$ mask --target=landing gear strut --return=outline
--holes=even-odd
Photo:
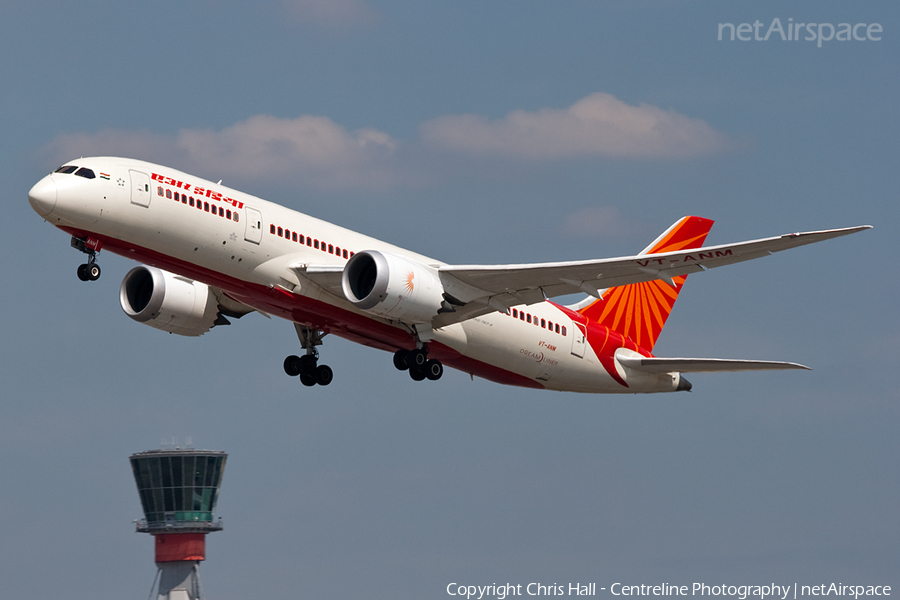
[[[77,276],[82,281],[94,281],[100,278],[101,270],[99,266],[96,262],[96,258],[100,248],[95,249],[88,245],[87,239],[78,238],[73,236],[71,240],[71,246],[88,255],[88,262],[77,267]]]
[[[291,355],[285,358],[283,366],[287,376],[298,376],[303,385],[310,387],[318,384],[324,386],[330,384],[333,379],[333,371],[328,365],[318,365],[319,354],[316,346],[322,345],[322,338],[328,334],[295,323],[296,330],[302,346],[306,350],[306,354],[302,356]]]
[[[393,359],[394,366],[399,370],[408,370],[411,378],[415,381],[421,381],[425,379],[434,380],[440,379],[443,373],[443,367],[440,361],[427,358],[428,347],[425,345],[414,350],[408,350],[402,349],[395,352]]]

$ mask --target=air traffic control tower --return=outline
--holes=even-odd
[[[153,586],[157,591],[156,600],[201,600],[203,596],[198,573],[199,562],[205,559],[205,535],[222,529],[221,518],[214,522],[214,513],[227,455],[223,452],[187,449],[154,450],[133,454],[130,459],[145,518],[136,522],[136,531],[154,535],[158,583]]]

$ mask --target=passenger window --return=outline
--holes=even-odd
[[[165,192],[167,200],[172,198],[172,191],[167,189]]]
[[[343,251],[343,258],[347,259],[348,257],[348,252],[345,248]]]
[[[233,212],[233,219],[235,222],[239,222],[239,215],[236,211],[234,214]]]
[[[301,244],[305,244],[305,236],[302,234],[300,234],[299,239],[299,243]]]
[[[204,211],[209,212],[209,204],[206,202],[204,202]]]
[[[340,247],[335,247],[335,254],[340,257],[341,253],[341,251]]]
[[[275,228],[274,224],[271,224],[270,227],[270,233],[273,234],[275,233]]]
[[[526,321],[527,323],[531,323],[532,321],[531,315],[530,314],[526,314]]]
[[[291,234],[290,230],[285,229],[284,232],[284,236],[286,239],[290,239],[290,234]],[[279,235],[281,235],[280,232]]]
[[[314,240],[314,245],[315,249],[319,249],[319,242],[318,240]]]
[[[193,207],[195,202],[195,201],[193,197],[190,197],[189,200],[189,206]]]
[[[541,326],[542,328],[546,328],[546,323],[545,319],[541,319]]]
[[[277,230],[277,234],[279,237],[283,237],[283,229],[280,227],[279,226]]]
[[[160,185],[158,188],[158,196],[162,197],[163,195],[163,189]]]
[[[308,246],[312,246],[312,238],[308,238],[308,236],[306,240],[306,245]]]
[[[329,244],[328,247],[328,251],[330,254],[334,254],[334,249],[333,245]]]
[[[75,173],[75,175],[88,179],[95,179],[95,174],[91,169],[85,168],[79,168]]]
[[[177,192],[175,192],[174,195],[174,199],[176,202],[180,201],[180,194]]]
[[[230,210],[226,210],[226,212],[225,217],[230,220],[232,218],[232,214]]]
[[[224,217],[225,216],[225,212],[223,207],[219,207],[218,212],[218,213],[220,217]]]
[[[181,195],[181,200],[182,204],[187,204],[188,197],[184,194]]]
[[[518,310],[516,309],[512,309],[512,315],[514,318],[518,318]]]
[[[567,335],[566,327],[564,325],[562,328],[562,335],[565,336]]]
[[[292,240],[293,242],[297,242],[298,241],[298,237],[296,232],[292,232]]]

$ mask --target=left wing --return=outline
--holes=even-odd
[[[872,227],[866,225],[839,229],[789,234],[757,240],[678,251],[607,259],[550,263],[484,266],[480,265],[442,266],[438,270],[445,289],[455,302],[456,311],[437,315],[433,321],[434,328],[444,326],[496,310],[503,311],[512,306],[520,304],[533,304],[552,297],[583,292],[599,297],[601,290],[612,287],[660,279],[672,285],[674,276],[684,275],[766,256],[773,253],[862,231]]]

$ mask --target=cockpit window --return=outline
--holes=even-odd
[[[64,165],[57,169],[54,173],[60,173],[69,174],[74,172],[74,171],[79,168],[75,165]]]
[[[86,168],[79,168],[75,173],[75,175],[89,179],[95,179],[95,174],[93,170]]]

